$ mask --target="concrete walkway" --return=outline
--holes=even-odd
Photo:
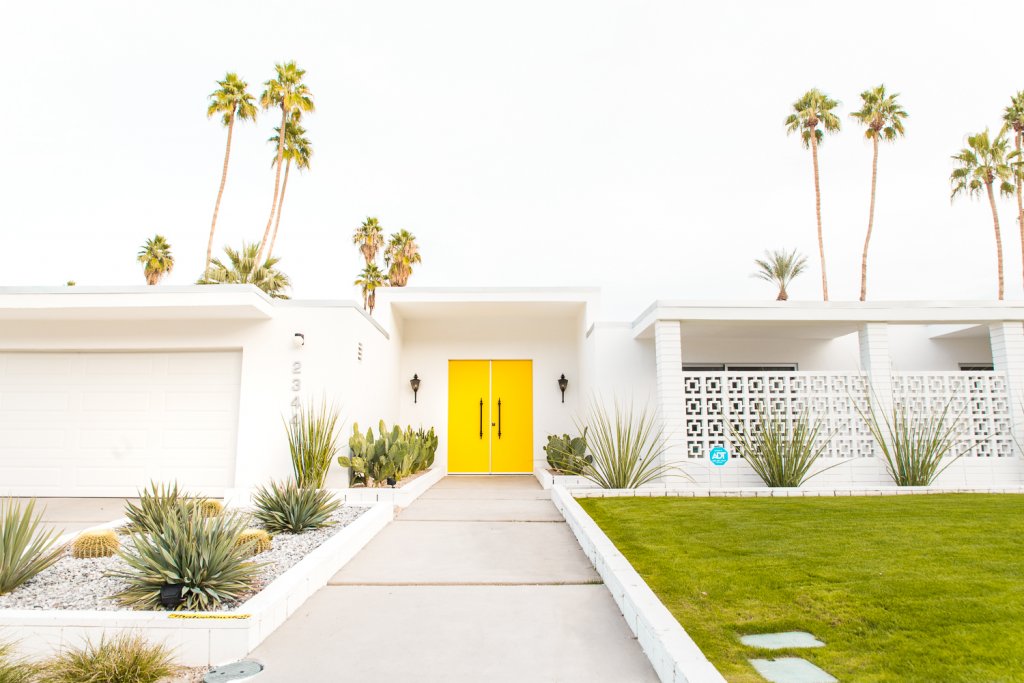
[[[125,498],[84,498],[52,497],[50,498],[37,498],[36,503],[36,514],[41,513],[42,517],[41,527],[49,529],[55,529],[62,532],[69,532],[81,530],[117,519],[124,516]],[[27,504],[29,498],[15,498],[22,505]]]
[[[267,666],[257,679],[262,683],[294,681],[357,681],[361,683],[530,681],[643,683],[658,680],[608,593],[549,498],[533,477],[446,477],[403,512],[352,561],[251,655]]]

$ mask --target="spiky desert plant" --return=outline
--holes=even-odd
[[[806,269],[807,258],[794,249],[789,252],[782,250],[765,251],[764,259],[755,259],[755,265],[759,268],[751,276],[772,283],[778,287],[777,301],[788,301],[788,285]]]
[[[216,517],[223,512],[224,506],[222,502],[212,499],[201,499],[196,502],[204,517]]]
[[[268,486],[257,488],[253,495],[254,510],[253,517],[267,530],[272,533],[290,533],[299,534],[305,531],[332,525],[330,518],[340,507],[341,503],[328,491],[323,489],[301,488],[292,480],[280,483],[271,481]]]
[[[756,423],[749,426],[728,424],[736,454],[743,458],[768,487],[798,487],[811,478],[843,463],[842,461],[824,468],[808,476],[809,471],[828,446],[832,433],[822,435],[823,418],[819,417],[812,420],[806,410],[791,419],[760,406],[757,410],[758,417]]]
[[[0,504],[0,595],[8,593],[55,563],[64,551],[65,546],[56,544],[61,534],[59,530],[41,528],[42,512],[35,514],[35,499],[31,499],[23,506],[11,497]]]
[[[163,527],[168,517],[177,512],[183,503],[187,503],[189,499],[186,494],[180,491],[177,482],[163,483],[150,482],[148,487],[139,492],[139,501],[138,505],[130,501],[125,502],[125,515],[129,522],[127,529],[133,532],[145,532],[152,533],[159,532]]]
[[[161,609],[160,590],[167,585],[182,585],[182,602],[177,609],[196,610],[210,610],[224,602],[237,599],[251,589],[261,565],[248,561],[248,547],[235,544],[247,524],[247,517],[231,510],[213,518],[206,518],[198,506],[179,503],[177,512],[166,517],[162,529],[157,533],[131,533],[131,544],[126,544],[119,554],[126,564],[126,568],[113,570],[108,574],[126,581],[126,588],[114,596],[120,604],[139,609]]]
[[[141,634],[122,633],[110,638],[103,636],[97,644],[90,640],[81,647],[64,649],[43,665],[43,680],[47,683],[152,683],[177,674],[181,669],[174,664],[172,651],[163,644],[148,642]]]
[[[12,643],[0,642],[0,683],[33,683],[38,680],[39,667],[25,659],[16,655]]]
[[[100,531],[85,531],[78,535],[72,543],[72,555],[76,558],[81,559],[107,557],[114,555],[120,548],[120,543],[116,532],[112,530],[102,530]]]
[[[332,461],[340,450],[338,421],[340,417],[337,408],[322,399],[317,403],[310,403],[301,405],[291,420],[285,423],[295,481],[300,488],[322,488]]]
[[[236,542],[237,545],[247,547],[250,555],[254,555],[262,553],[272,549],[273,544],[272,537],[266,530],[251,528],[243,531],[239,536]]]
[[[593,398],[585,420],[576,419],[579,432],[589,431],[587,443],[592,458],[583,469],[581,474],[601,487],[611,489],[627,489],[638,488],[666,475],[678,472],[678,468],[661,461],[667,449],[662,429],[657,425],[655,414],[646,407],[638,408],[632,403],[627,405],[615,400],[610,410],[599,398]]]

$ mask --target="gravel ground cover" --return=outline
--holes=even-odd
[[[104,575],[111,569],[125,565],[119,557],[76,559],[71,556],[69,547],[62,559],[52,566],[10,593],[0,597],[0,609],[49,609],[114,611],[126,609],[110,598],[124,587],[124,581]],[[344,505],[332,516],[333,526],[298,534],[279,534],[273,537],[273,549],[253,557],[254,562],[267,563],[260,571],[253,590],[236,602],[223,604],[218,611],[233,609],[257,593],[323,543],[366,511],[369,507]],[[121,536],[122,543],[129,542],[129,537]]]

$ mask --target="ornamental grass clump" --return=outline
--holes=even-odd
[[[291,420],[285,422],[294,476],[299,487],[317,489],[323,488],[331,462],[340,450],[338,425],[339,414],[336,408],[323,400],[317,405],[301,405]]]
[[[590,433],[587,442],[592,460],[582,469],[582,475],[602,488],[613,489],[638,488],[668,474],[681,473],[677,468],[661,461],[667,449],[662,429],[657,424],[654,414],[646,407],[638,409],[632,404],[626,406],[615,400],[612,410],[595,398],[592,403],[585,423],[577,419],[577,427],[581,433]]]
[[[120,542],[115,531],[111,530],[104,530],[100,531],[85,531],[78,535],[72,543],[72,556],[78,559],[87,559],[113,556],[120,548]]]
[[[729,428],[734,446],[738,455],[744,459],[768,487],[798,487],[811,478],[843,463],[839,462],[824,468],[808,476],[809,471],[828,446],[832,434],[822,435],[823,417],[811,420],[806,410],[791,419],[758,406],[758,419],[754,425],[737,427],[730,423]]]
[[[152,683],[176,675],[181,669],[173,663],[172,651],[162,644],[150,643],[138,634],[123,633],[110,638],[102,637],[97,645],[88,640],[82,647],[65,649],[44,664],[42,680],[46,683]]]
[[[261,565],[249,561],[250,547],[236,543],[247,524],[247,517],[231,510],[213,518],[205,517],[200,507],[183,502],[178,505],[177,511],[166,515],[162,529],[155,533],[131,532],[131,542],[118,554],[127,566],[108,573],[127,582],[127,587],[114,597],[120,604],[139,609],[163,609],[160,593],[165,586],[181,586],[181,602],[175,609],[204,611],[216,608],[223,603],[237,600],[252,589]]]
[[[253,495],[254,510],[253,517],[270,533],[288,533],[299,534],[305,531],[332,525],[331,517],[342,505],[328,490],[321,489],[301,488],[294,481],[272,482],[268,486],[257,488]]]
[[[0,642],[0,683],[35,683],[38,679],[39,667],[22,658],[15,655],[14,646],[9,643]]]
[[[8,593],[54,564],[65,550],[65,546],[57,544],[61,531],[41,528],[42,513],[35,514],[35,499],[29,500],[24,506],[10,498],[0,504],[0,595]]]

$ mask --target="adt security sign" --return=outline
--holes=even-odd
[[[726,465],[729,460],[729,454],[728,450],[721,446],[716,446],[709,451],[709,459],[712,464],[720,467]]]

